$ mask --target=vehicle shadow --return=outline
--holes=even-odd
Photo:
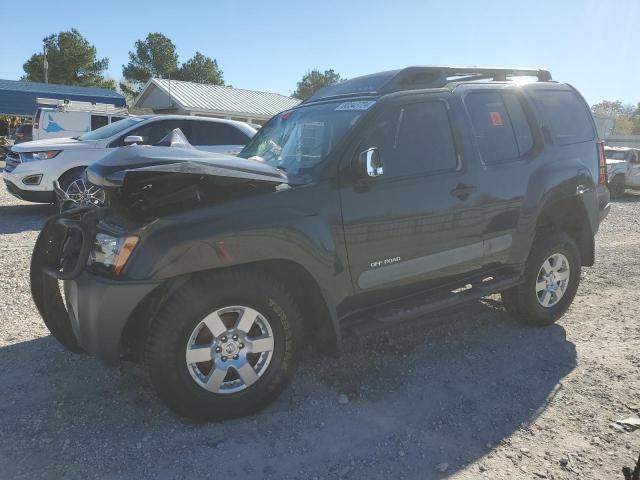
[[[67,353],[50,337],[0,347],[0,388],[4,391],[0,411],[4,424],[0,438],[0,461],[9,477],[34,475],[57,478],[67,475],[118,478],[180,478],[188,471],[204,477],[215,470],[215,476],[234,478],[248,474],[261,478],[402,478],[429,479],[444,478],[476,461],[517,430],[526,429],[560,389],[560,381],[576,367],[576,350],[559,324],[546,328],[524,327],[508,319],[499,302],[487,299],[430,318],[444,322],[438,325],[423,322],[365,337],[347,337],[343,357],[336,359],[308,353],[290,387],[273,404],[254,416],[215,424],[197,424],[175,416],[157,399],[141,368],[125,363],[113,368],[104,367],[91,357]],[[447,463],[445,473],[435,467]]]
[[[10,205],[0,205],[0,234],[5,234],[18,233],[26,231],[33,231],[40,230],[44,224],[47,218],[57,212],[56,206],[52,204],[33,204],[22,203]]]

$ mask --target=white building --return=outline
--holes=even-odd
[[[224,118],[259,124],[263,124],[275,114],[293,107],[299,104],[300,100],[280,94],[205,84],[165,79],[152,78],[147,83],[132,105],[132,109],[149,109],[156,113],[179,114]]]

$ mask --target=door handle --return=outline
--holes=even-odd
[[[474,186],[465,185],[460,183],[450,192],[451,195],[456,197],[461,200],[465,200],[470,194],[476,190],[476,187]]]

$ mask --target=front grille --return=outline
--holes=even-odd
[[[7,172],[11,172],[21,163],[20,159],[19,154],[12,151],[9,151],[6,156],[5,159],[5,166],[4,171]]]

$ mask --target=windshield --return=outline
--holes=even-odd
[[[629,151],[620,151],[605,149],[605,156],[607,159],[620,160],[627,160]]]
[[[145,119],[141,117],[129,117],[104,126],[90,132],[86,133],[79,137],[79,140],[100,140],[108,138],[121,132],[141,122]]]
[[[317,170],[350,128],[354,125],[363,113],[371,106],[374,102],[343,102],[304,107],[279,114],[260,130],[238,155],[243,158],[258,157],[269,165],[284,170],[289,178],[304,183],[311,181]]]

